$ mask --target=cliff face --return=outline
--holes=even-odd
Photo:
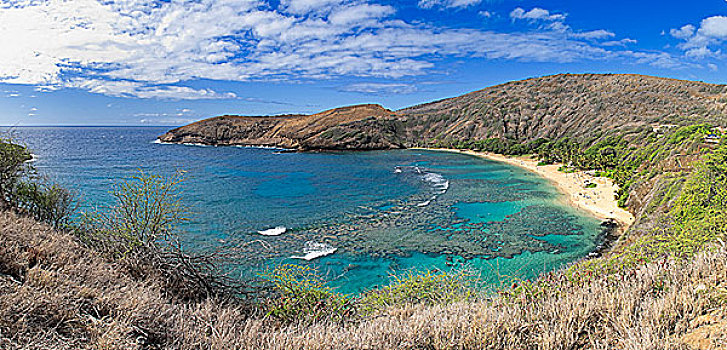
[[[377,105],[362,105],[335,109],[312,115],[298,115],[267,117],[222,116],[205,120],[175,129],[160,137],[164,142],[197,143],[220,145],[263,145],[305,150],[316,149],[357,149],[362,150],[400,148],[431,144],[439,141],[450,142],[491,138],[506,138],[519,141],[528,141],[543,137],[554,139],[565,136],[580,137],[618,130],[627,131],[658,124],[691,124],[704,121],[724,126],[727,119],[727,86],[636,75],[557,75],[507,83],[457,97],[411,107],[394,112]]]
[[[172,130],[159,137],[162,142],[187,143],[198,143],[214,145],[241,145],[272,146],[305,150],[325,149],[330,150],[367,150],[401,148],[405,145],[399,138],[401,123],[395,118],[397,114],[378,105],[359,105],[339,108],[312,115],[295,115],[263,117],[222,116],[204,120]]]

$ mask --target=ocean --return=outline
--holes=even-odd
[[[546,180],[523,169],[463,154],[420,150],[290,153],[275,149],[158,144],[153,141],[169,127],[22,127],[12,129],[11,134],[29,147],[36,157],[35,166],[43,176],[78,193],[81,211],[100,210],[112,203],[110,192],[115,184],[140,172],[167,175],[183,170],[182,199],[190,209],[190,221],[179,227],[184,248],[191,251],[218,249],[233,251],[237,257],[227,269],[241,278],[252,278],[281,263],[305,264],[315,267],[333,288],[343,293],[355,293],[389,283],[391,276],[415,271],[465,269],[478,273],[485,286],[511,282],[513,278],[532,278],[584,257],[598,246],[603,233],[600,221],[565,204],[563,196]]]

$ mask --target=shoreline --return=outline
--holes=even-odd
[[[619,207],[614,196],[618,188],[610,179],[603,177],[596,177],[581,171],[570,173],[558,172],[559,164],[545,165],[538,166],[538,161],[528,157],[515,157],[485,152],[480,152],[468,150],[425,148],[420,149],[442,151],[465,154],[511,165],[533,172],[550,181],[565,197],[567,204],[578,210],[583,211],[603,221],[611,219],[618,223],[620,233],[625,232],[635,221],[633,215],[624,209]],[[585,188],[585,182],[596,183],[596,188]]]

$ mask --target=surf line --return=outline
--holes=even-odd
[[[286,232],[287,228],[284,226],[278,226],[276,227],[264,230],[257,231],[258,234],[265,236],[278,236]]]
[[[308,261],[335,253],[338,249],[334,247],[325,243],[319,243],[311,241],[307,241],[302,252],[306,255],[300,256],[291,256],[292,259],[299,259]]]

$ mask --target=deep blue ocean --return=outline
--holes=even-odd
[[[30,148],[37,158],[34,164],[42,174],[78,193],[82,210],[92,210],[112,203],[110,191],[116,183],[140,172],[168,174],[184,170],[183,200],[191,209],[191,221],[181,227],[183,243],[188,250],[229,249],[239,256],[231,270],[245,278],[253,277],[265,269],[283,263],[312,264],[340,292],[351,293],[387,283],[392,274],[435,269],[447,270],[465,267],[478,272],[487,284],[509,283],[512,278],[531,278],[583,257],[596,247],[602,232],[598,220],[565,205],[562,195],[544,179],[519,168],[466,155],[437,151],[407,150],[362,152],[288,153],[273,149],[158,144],[153,141],[169,127],[34,127],[12,129],[11,134]],[[275,228],[279,231],[286,230],[278,236],[268,236]]]

